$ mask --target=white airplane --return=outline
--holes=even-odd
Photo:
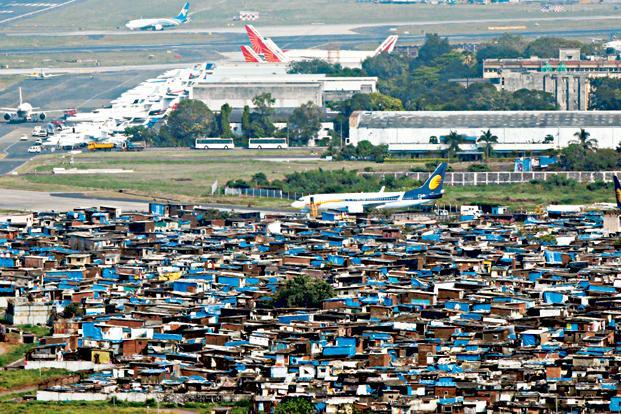
[[[39,111],[40,108],[34,107],[29,103],[23,101],[22,89],[20,86],[19,91],[19,105],[15,108],[0,108],[4,113],[3,117],[6,122],[26,122],[30,121],[35,122],[40,121],[44,121],[47,117],[46,113],[56,112],[61,113],[66,111],[64,110],[57,110]]]
[[[606,49],[612,49],[618,52],[621,52],[621,40],[613,40],[603,44]]]
[[[43,80],[52,78],[62,76],[62,74],[53,74],[47,73],[42,69],[38,72],[34,72],[28,75],[31,78],[38,80]]]
[[[443,193],[442,188],[447,167],[447,163],[441,163],[429,177],[421,187],[407,191],[397,192],[385,192],[383,187],[379,192],[369,193],[350,193],[328,194],[316,194],[302,197],[291,204],[292,207],[300,209],[312,209],[313,204],[319,210],[332,210],[345,211],[351,213],[362,213],[366,208],[385,209],[399,209],[408,208],[424,204],[429,203],[442,197]]]
[[[126,27],[131,30],[144,30],[161,31],[167,28],[179,26],[190,21],[189,14],[189,10],[190,6],[189,2],[186,2],[176,17],[172,18],[162,18],[140,19],[132,20],[127,23]]]
[[[332,50],[310,49],[303,49],[281,50],[270,38],[265,38],[251,25],[246,25],[245,27],[252,49],[245,46],[241,47],[242,53],[246,62],[259,63],[265,62],[272,63],[284,63],[317,59],[323,60],[333,64],[339,64],[345,67],[361,67],[362,62],[366,59],[382,53],[392,53],[398,40],[398,35],[393,35],[389,36],[374,50],[359,51],[355,50]]]

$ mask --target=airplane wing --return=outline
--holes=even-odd
[[[17,110],[17,108],[0,108],[1,111],[9,111],[16,112]]]

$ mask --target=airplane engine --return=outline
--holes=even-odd
[[[11,114],[7,113],[6,112],[3,116],[3,117],[5,121],[10,121],[12,118]]]
[[[44,121],[46,118],[46,114],[42,112],[37,115],[37,117],[40,121]]]
[[[159,24],[158,24],[154,26],[154,30],[157,31],[161,31],[163,30],[163,26]]]

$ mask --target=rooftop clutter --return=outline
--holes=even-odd
[[[255,213],[226,217],[194,206],[151,204],[149,213],[123,213],[111,208],[5,217],[0,230],[0,306],[6,307],[7,319],[15,324],[51,324],[54,332],[27,355],[26,370],[49,367],[93,371],[78,383],[37,392],[38,400],[117,399],[137,400],[151,398],[173,402],[249,400],[254,412],[269,412],[287,397],[307,398],[319,412],[334,413],[352,409],[389,413],[440,412],[577,412],[620,411],[618,325],[621,320],[620,302],[621,276],[619,240],[604,233],[600,213],[577,213],[554,220],[524,216],[484,216],[475,220],[437,221],[404,215],[388,219],[327,213],[316,220],[298,217],[261,217]],[[326,282],[333,288],[316,308],[285,307],[272,300],[287,282],[301,276]]]

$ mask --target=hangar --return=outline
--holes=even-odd
[[[399,111],[374,112],[370,111],[359,111],[352,114],[350,118],[350,143],[356,145],[365,139],[375,145],[385,144],[389,146],[389,150],[417,153],[436,152],[446,149],[445,139],[452,131],[462,135],[464,144],[459,146],[465,151],[477,149],[476,139],[488,129],[498,138],[498,143],[494,145],[494,152],[535,152],[566,147],[571,142],[576,140],[574,134],[583,128],[590,133],[590,137],[597,140],[599,148],[616,148],[621,142],[621,112],[617,111]]]

